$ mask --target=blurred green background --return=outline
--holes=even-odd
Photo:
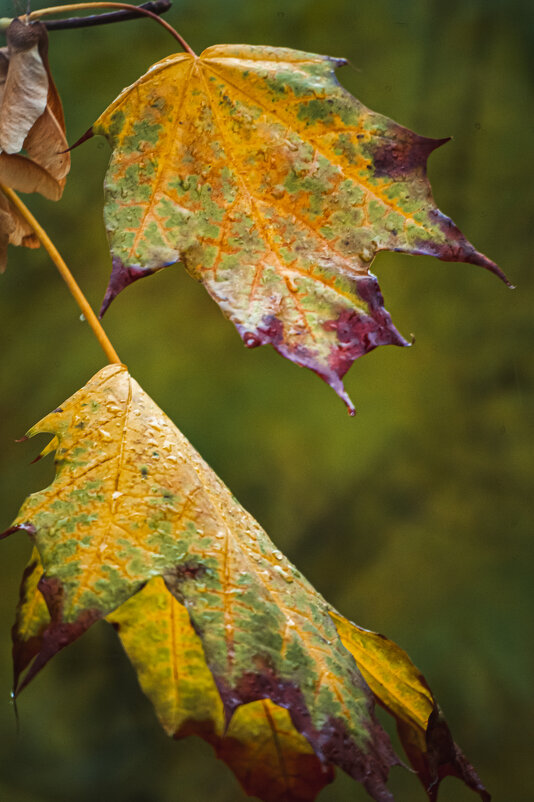
[[[104,323],[116,347],[138,381],[177,424],[281,548],[344,615],[399,642],[425,674],[446,713],[454,735],[498,801],[528,802],[534,788],[532,677],[533,672],[532,411],[533,184],[532,179],[534,22],[530,0],[181,0],[166,17],[198,51],[215,42],[265,43],[348,57],[339,79],[366,104],[427,136],[455,138],[431,157],[429,171],[438,205],[457,222],[474,244],[500,264],[518,288],[513,292],[480,268],[394,254],[381,254],[374,263],[388,307],[401,333],[417,336],[412,349],[382,348],[356,363],[345,380],[359,414],[350,420],[336,395],[312,373],[285,362],[270,347],[248,351],[206,293],[177,265],[131,287],[113,303]],[[231,774],[197,738],[175,743],[163,734],[110,627],[102,622],[54,660],[19,698],[20,732],[10,702],[10,635],[20,578],[31,547],[22,533],[1,543],[0,650],[0,798],[9,802],[237,802],[245,798]],[[105,361],[45,253],[11,248],[8,270],[0,280],[0,438],[1,480],[0,529],[8,527],[25,496],[52,481],[52,458],[28,465],[46,441],[14,444],[27,428],[80,387]],[[50,35],[51,62],[65,106],[69,139],[75,141],[122,88],[176,47],[165,32],[149,20]],[[101,302],[110,267],[101,216],[102,181],[109,153],[106,141],[95,138],[74,151],[72,172],[62,201],[55,205],[31,196],[29,203],[56,242],[95,307]],[[364,790],[340,773],[334,785],[322,792],[320,802],[367,800]],[[423,802],[425,796],[414,777],[396,768],[390,782],[400,802]],[[466,802],[475,796],[450,778],[442,786],[442,802]],[[12,1],[0,0],[0,17],[14,13]]]

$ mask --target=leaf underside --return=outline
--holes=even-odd
[[[113,151],[105,182],[105,219],[113,260],[113,270],[101,313],[127,284],[180,260],[194,277],[201,281],[249,347],[270,343],[279,353],[298,364],[312,369],[333,387],[353,413],[354,409],[341,380],[356,358],[383,344],[408,345],[385,310],[378,282],[368,268],[379,251],[398,251],[478,264],[507,280],[496,265],[473,248],[450,219],[437,210],[426,175],[427,156],[446,140],[427,139],[370,110],[338,84],[334,71],[344,60],[281,48],[240,45],[220,45],[208,48],[199,58],[182,52],[159,61],[132,86],[124,90],[95,123],[91,132],[107,136]]]
[[[177,737],[195,733],[206,739],[235,772],[246,791],[270,802],[313,800],[338,766],[361,782],[373,799],[388,802],[393,799],[386,785],[389,767],[398,763],[387,736],[372,713],[375,699],[396,717],[407,754],[433,800],[441,777],[454,773],[488,799],[478,778],[454,743],[426,683],[402,650],[380,636],[362,630],[339,615],[284,557],[173,424],[121,366],[107,366],[73,396],[29,431],[28,436],[48,432],[54,436],[41,455],[56,451],[56,477],[49,487],[27,499],[9,532],[20,529],[30,534],[36,548],[23,578],[20,604],[13,632],[16,688],[22,689],[52,656],[103,617],[113,623],[166,732]]]

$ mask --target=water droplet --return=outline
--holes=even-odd
[[[276,560],[281,560],[283,559],[283,555],[281,551],[277,550],[274,550],[272,553]]]
[[[272,196],[277,199],[278,199],[282,198],[285,194],[285,188],[281,185],[275,185],[271,191]]]
[[[220,530],[215,533],[215,537],[219,539],[224,538],[226,534],[224,530]]]
[[[81,322],[85,322],[86,320],[86,318],[84,314],[82,314],[84,313],[80,314],[79,318]]]
[[[256,347],[261,344],[261,340],[257,335],[252,332],[246,332],[243,337],[244,344],[249,348]]]
[[[273,571],[277,573],[285,580],[289,583],[293,582],[293,577],[288,573],[280,566],[277,565],[273,567]]]
[[[106,441],[108,441],[112,440],[112,436],[108,431],[103,429],[99,429],[99,434],[102,439]]]
[[[368,262],[373,258],[373,252],[370,248],[366,247],[364,247],[361,252],[360,256],[363,261]]]
[[[122,496],[124,494],[120,491],[114,491],[112,494],[112,498],[115,499],[116,499]]]

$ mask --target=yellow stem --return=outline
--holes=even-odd
[[[122,364],[120,359],[107,336],[101,324],[76,281],[52,241],[30,211],[16,193],[10,188],[0,184],[0,189],[19,211],[32,228],[53,261],[90,326],[110,363]]]
[[[36,20],[46,15],[98,8],[112,8],[132,10],[136,11],[155,20],[170,32],[173,37],[177,40],[186,51],[196,58],[197,55],[179,33],[168,23],[156,14],[150,11],[131,4],[116,2],[89,2],[85,3],[78,3],[61,6],[56,6],[34,11],[24,17],[31,21]]]

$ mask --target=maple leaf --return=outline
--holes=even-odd
[[[62,195],[70,165],[70,156],[66,139],[64,118],[60,99],[52,78],[48,61],[48,43],[46,27],[41,23],[27,23],[15,18],[6,31],[7,48],[0,48],[0,183],[17,191],[26,192],[37,192],[52,200],[58,200]],[[6,268],[7,243],[33,248],[39,247],[39,241],[33,230],[6,196],[0,190],[0,272]]]
[[[242,705],[236,709],[227,728],[222,701],[212,675],[207,666],[201,639],[193,628],[186,608],[169,591],[159,576],[151,581],[138,593],[107,618],[118,631],[124,647],[137,671],[141,687],[151,700],[166,731],[176,738],[194,734],[200,736],[212,744],[218,756],[230,766],[247,792],[269,802],[292,802],[313,799],[322,787],[333,780],[333,768],[319,760],[309,742],[295,729],[287,710],[276,705],[267,698]]]
[[[341,380],[356,358],[383,344],[407,345],[384,308],[379,284],[368,268],[377,252],[385,250],[434,255],[445,261],[462,261],[481,265],[507,281],[498,267],[468,242],[453,222],[436,208],[426,174],[427,155],[446,141],[422,137],[365,107],[338,83],[334,72],[345,60],[281,48],[240,45],[219,45],[208,48],[199,58],[184,52],[159,61],[132,86],[124,90],[92,126],[92,133],[105,135],[114,149],[105,181],[105,219],[114,265],[101,314],[120,290],[137,279],[181,260],[191,275],[200,280],[250,348],[269,343],[283,356],[314,371],[332,386],[354,413]]]
[[[30,430],[28,436],[48,432],[54,436],[40,455],[56,451],[56,476],[49,488],[28,497],[8,534],[18,529],[29,533],[36,548],[24,577],[18,614],[13,632],[16,683],[21,690],[54,654],[76,639],[97,620],[107,617],[115,626],[166,731],[178,737],[195,732],[208,740],[241,780],[246,790],[266,800],[313,800],[337,765],[361,782],[376,801],[393,800],[386,784],[389,767],[399,762],[373,712],[374,697],[397,718],[408,755],[433,800],[442,775],[456,774],[488,800],[478,777],[453,742],[426,683],[401,650],[382,637],[356,627],[338,614],[283,556],[174,425],[132,379],[124,366],[112,365],[101,370],[88,384]],[[260,788],[251,766],[262,767],[266,787]]]

